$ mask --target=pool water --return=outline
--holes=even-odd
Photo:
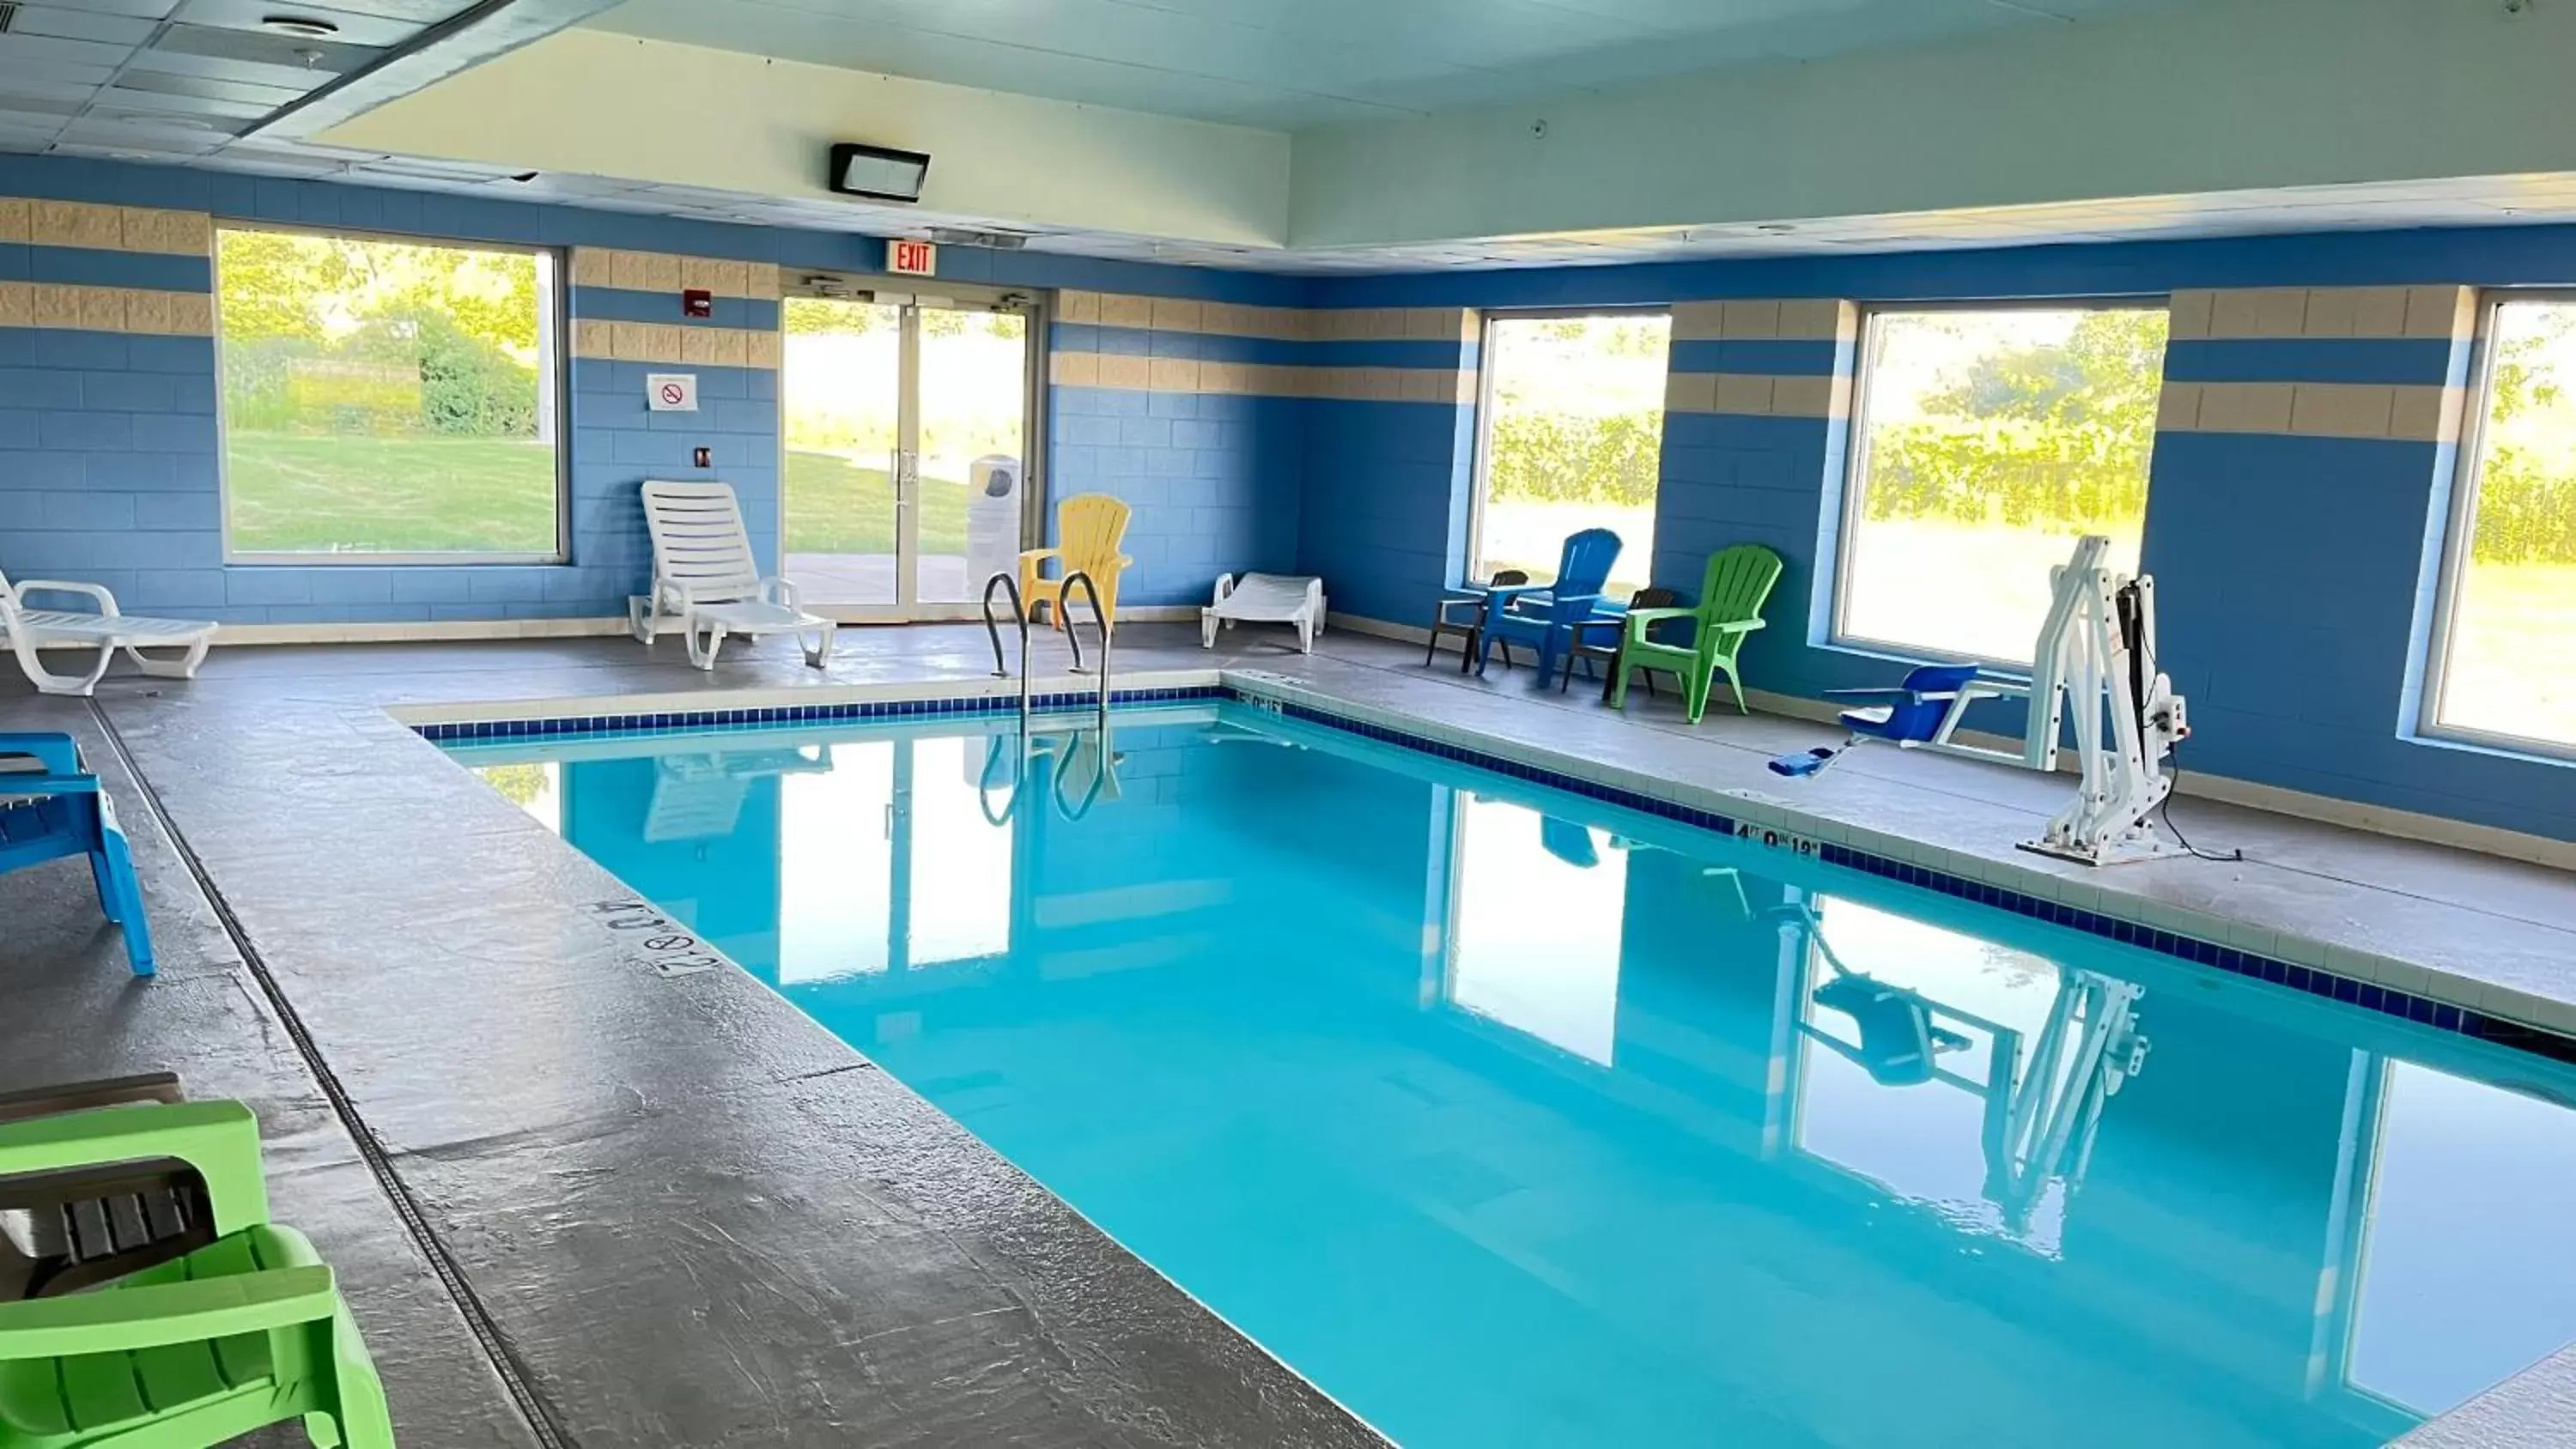
[[[1066,723],[1039,732],[1024,763],[1008,722],[460,745],[452,753],[1362,1417],[1405,1446],[2352,1445],[2380,1443],[2576,1338],[2576,1073],[2560,1065],[1227,703],[1119,717],[1110,749]]]

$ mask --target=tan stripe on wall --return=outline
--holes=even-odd
[[[572,325],[573,354],[576,358],[777,369],[780,365],[780,335],[772,330],[690,326],[576,318]]]
[[[0,282],[0,327],[43,328],[148,335],[211,336],[213,331],[212,297],[207,293],[46,283]]]
[[[1460,308],[1298,309],[1068,290],[1058,292],[1055,320],[1068,324],[1113,326],[1128,329],[1299,341],[1334,340],[1363,341],[1438,341],[1465,344],[1475,339],[1475,314]]]
[[[1153,392],[1423,402],[1472,405],[1477,395],[1478,375],[1473,369],[1344,368],[1214,362],[1058,350],[1049,356],[1049,376],[1053,385]]]
[[[2289,288],[2176,291],[2170,299],[2170,337],[2175,340],[2231,340],[2265,338],[2466,338],[2474,325],[2474,294],[2468,287],[2444,285],[2354,288]]]
[[[209,213],[0,196],[0,242],[159,254],[209,256],[213,226]]]
[[[575,247],[570,258],[573,285],[675,294],[685,289],[703,289],[718,297],[775,300],[781,295],[777,264],[592,247]]]
[[[2158,431],[2287,435],[2452,443],[2459,437],[2465,390],[2434,385],[2256,382],[2167,382],[2163,386],[2158,415]]]

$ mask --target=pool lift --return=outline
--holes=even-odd
[[[1088,732],[1080,722],[1040,725],[1033,721],[1032,680],[1029,666],[1030,626],[1015,578],[999,570],[989,577],[983,595],[983,613],[995,659],[993,678],[1012,677],[1004,653],[995,601],[997,590],[1005,596],[1019,636],[1017,727],[1011,736],[993,735],[977,783],[980,806],[988,823],[998,826],[1010,820],[1036,760],[1049,761],[1049,795],[1060,818],[1081,820],[1103,797],[1115,801],[1120,794],[1116,771],[1125,758],[1115,750],[1109,722],[1111,634],[1090,574],[1077,570],[1063,579],[1063,597],[1069,602],[1078,590],[1089,600],[1100,643],[1095,719]],[[1065,633],[1073,655],[1072,673],[1091,673],[1083,662],[1079,627],[1069,627]],[[1009,797],[997,810],[992,800],[996,785],[1008,785]]]
[[[2144,988],[2095,971],[2058,966],[2058,989],[2035,1040],[2020,1030],[1935,1001],[1923,993],[1886,983],[1845,963],[1826,938],[1816,909],[1797,899],[1774,912],[1812,944],[1831,977],[1807,993],[1813,1005],[1849,1017],[1858,1041],[1846,1041],[1808,1021],[1798,1031],[1858,1066],[1882,1087],[1903,1088],[1936,1083],[1972,1093],[1985,1104],[1979,1140],[1987,1169],[1983,1190],[2013,1234],[2025,1233],[2052,1184],[2062,1182],[2070,1198],[2084,1180],[2106,1102],[2143,1069],[2152,1043],[2140,1030],[2136,1010]],[[1971,1052],[1980,1033],[1989,1043],[1983,1082],[1942,1064],[1941,1057]]]
[[[2150,818],[2173,789],[2164,765],[2176,744],[2190,735],[2185,703],[2158,666],[2154,580],[2115,572],[2105,562],[2111,540],[2094,534],[2080,539],[2068,563],[2051,569],[2052,604],[2038,636],[2027,681],[1974,664],[1918,667],[1896,688],[1826,691],[1830,698],[1865,702],[1838,717],[1852,732],[1846,744],[1784,756],[1769,762],[1775,774],[1812,777],[1848,749],[1871,740],[2051,772],[2058,769],[2061,731],[2070,722],[2079,764],[2077,794],[2023,849],[2096,866],[2180,853],[2182,848],[2158,835]],[[2018,751],[1967,745],[1955,738],[1970,707],[1981,699],[2027,698],[2025,736]]]

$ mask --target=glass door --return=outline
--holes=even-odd
[[[879,291],[867,294],[790,296],[783,305],[784,572],[800,586],[806,606],[850,620],[973,617],[987,576],[1011,568],[1023,541],[1032,481],[1029,476],[1034,317],[1026,296],[936,297]]]

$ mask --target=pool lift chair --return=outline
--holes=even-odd
[[[2153,578],[2118,574],[2104,564],[2110,541],[2098,535],[2080,539],[2068,563],[2052,570],[2052,603],[2036,642],[2027,682],[1972,664],[1917,667],[1895,688],[1826,691],[1827,697],[1858,702],[1838,717],[1851,734],[1844,747],[1821,747],[1771,760],[1771,771],[1789,777],[1813,777],[1849,749],[1871,740],[2051,772],[2058,768],[2061,734],[2070,723],[2079,765],[2076,797],[2020,848],[2090,865],[2105,865],[2181,853],[2157,834],[2149,817],[2173,789],[2164,765],[2176,745],[2190,734],[2185,703],[2158,664]],[[1955,739],[1969,708],[1981,699],[2026,698],[2025,736],[2018,751],[1978,747]]]
[[[1848,1042],[1808,1021],[1798,1024],[1801,1034],[1859,1066],[1881,1087],[1902,1088],[1939,1084],[1980,1096],[1985,1107],[1980,1137],[1986,1168],[1983,1194],[1999,1208],[2008,1231],[2025,1232],[2052,1183],[2063,1182],[2069,1196],[2083,1184],[2105,1103],[2143,1069],[2152,1043],[2139,1031],[2136,1009],[2144,988],[2097,972],[2060,966],[2056,996],[2036,1037],[1872,977],[1844,963],[1827,940],[1815,909],[1802,900],[1774,909],[1787,925],[1802,934],[1831,975],[1807,994],[1814,1005],[1850,1018],[1858,1040]],[[1942,1057],[1971,1052],[1976,1044],[1974,1032],[1989,1041],[1984,1082],[1942,1064]]]

